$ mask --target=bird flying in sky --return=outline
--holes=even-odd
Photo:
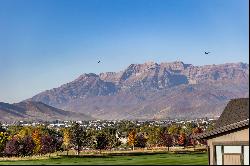
[[[100,63],[100,60],[97,62]]]
[[[205,52],[205,54],[209,54],[211,52]]]

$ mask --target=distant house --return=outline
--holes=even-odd
[[[201,139],[207,139],[208,147],[209,165],[249,165],[249,98],[240,98],[238,99],[234,99],[229,102],[221,115],[217,121],[214,129],[211,131],[203,133],[195,137]]]

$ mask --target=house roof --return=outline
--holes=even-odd
[[[195,136],[195,138],[198,138],[199,139],[211,137],[216,135],[230,131],[242,128],[248,126],[249,126],[249,119],[247,119],[245,120],[231,124],[217,128],[216,128],[213,130],[212,131],[203,133]]]
[[[218,135],[223,133],[228,132],[235,130],[238,130],[245,127],[249,126],[249,98],[240,98],[236,99],[233,99],[228,103],[220,117],[217,121],[215,125],[215,129],[214,129],[211,131],[199,134],[193,137],[201,139],[202,138],[206,138]]]
[[[216,123],[215,128],[217,128],[231,124],[244,120],[249,119],[249,98],[239,98],[237,99],[232,99],[227,105],[219,118]]]

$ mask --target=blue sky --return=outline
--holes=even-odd
[[[218,64],[230,62],[249,62],[249,15],[249,0],[0,0],[0,101],[13,103],[29,98],[42,91],[53,88],[73,80],[83,73],[97,73],[111,71],[119,71],[125,69],[130,63],[144,63],[145,61],[170,62],[178,60],[196,65],[213,64]],[[210,55],[204,55],[204,51],[212,51]],[[101,59],[101,64],[96,62]]]

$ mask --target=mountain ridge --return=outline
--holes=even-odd
[[[12,122],[15,121],[19,120],[36,121],[44,121],[63,120],[89,120],[93,119],[93,118],[82,113],[79,113],[66,111],[52,107],[41,102],[27,101],[23,101],[25,102],[21,102],[12,104],[1,102],[0,103],[0,121]]]
[[[84,73],[74,80],[55,88],[39,93],[26,101],[40,101],[52,106],[70,111],[75,111],[84,113],[100,119],[135,119],[156,117],[157,118],[185,116],[217,116],[221,113],[226,102],[233,98],[248,96],[249,70],[249,64],[240,62],[236,63],[229,63],[214,65],[195,66],[191,64],[186,64],[180,61],[164,62],[158,63],[152,62],[148,62],[141,64],[132,64],[122,71],[116,72],[107,72],[98,74],[90,73],[88,74]]]

